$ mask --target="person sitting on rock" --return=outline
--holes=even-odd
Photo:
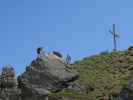
[[[60,58],[62,58],[62,54],[56,51],[52,51],[54,52],[52,53]]]
[[[54,52],[48,54],[48,58],[52,60],[58,60],[62,61],[62,54],[56,51],[52,51]]]
[[[42,58],[46,55],[45,54],[42,47],[38,47],[37,50],[38,58]]]
[[[68,53],[66,59],[66,64],[71,64],[71,57]]]

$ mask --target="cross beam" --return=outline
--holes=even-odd
[[[119,38],[119,36],[116,32],[116,28],[114,23],[113,25],[113,29],[108,31],[113,35],[113,39],[114,49],[112,50],[117,51],[117,38]]]

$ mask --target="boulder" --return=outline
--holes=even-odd
[[[22,95],[26,95],[28,99],[24,99],[27,100],[32,100],[28,98],[32,96],[33,96],[33,93],[36,96],[42,96],[46,97],[49,93],[54,92],[60,91],[69,86],[69,82],[70,83],[74,81],[78,78],[78,73],[70,68],[71,67],[67,65],[61,61],[57,59],[52,60],[47,57],[43,57],[42,59],[38,58],[35,60],[33,60],[31,64],[27,67],[25,72],[21,75],[18,78],[18,82],[20,89],[21,87]],[[42,100],[44,99],[40,99],[38,100]],[[33,97],[35,98],[37,97]],[[34,99],[36,100],[38,99]]]
[[[2,70],[2,74],[0,76],[1,76],[0,79],[0,89],[1,87],[0,96],[0,100],[20,100],[20,96],[21,90],[17,88],[17,81],[15,77],[15,72],[14,68],[10,65],[5,65],[7,66],[4,66]]]
[[[122,91],[120,93],[120,100],[133,100],[133,80],[130,80],[128,83],[127,87],[123,87]]]

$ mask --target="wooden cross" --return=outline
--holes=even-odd
[[[111,30],[108,31],[113,35],[113,39],[114,49],[112,50],[117,51],[117,38],[119,38],[119,36],[116,32],[115,24],[113,24],[113,28],[111,32]]]

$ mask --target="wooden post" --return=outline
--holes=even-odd
[[[108,31],[113,35],[113,39],[114,49],[112,50],[117,51],[117,38],[119,38],[119,36],[120,35],[116,34],[116,29],[115,24],[113,24],[113,28],[111,32],[111,30]]]

